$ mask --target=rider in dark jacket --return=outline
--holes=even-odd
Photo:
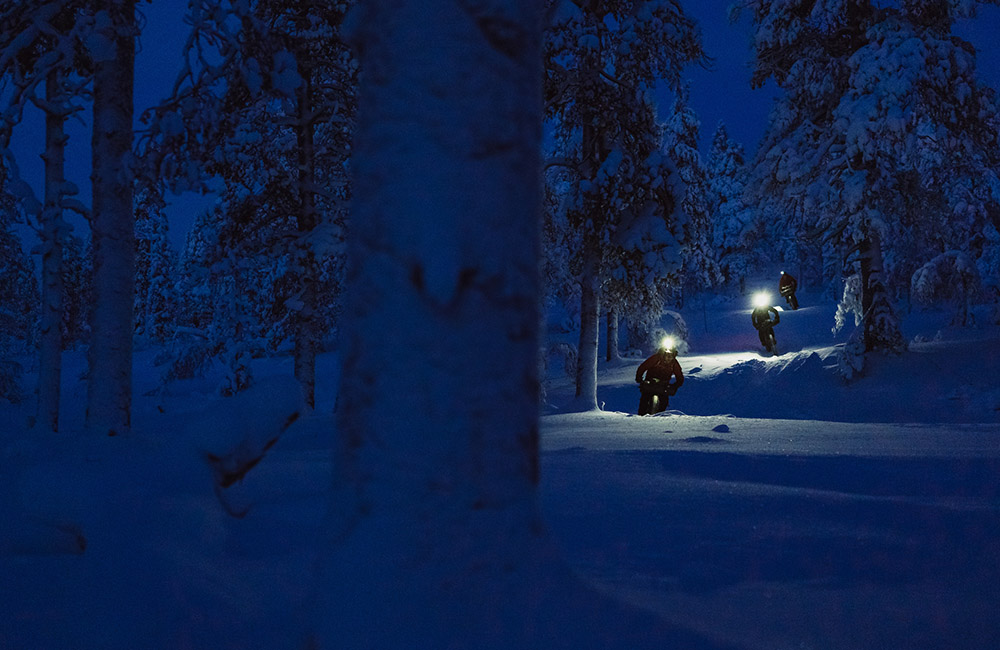
[[[791,275],[782,270],[779,282],[779,292],[786,300],[789,305],[793,310],[797,310],[798,306],[798,302],[795,294],[797,287],[797,280]]]
[[[654,394],[659,397],[659,407],[656,412],[665,410],[669,403],[669,396],[675,394],[677,389],[684,383],[684,377],[681,367],[676,358],[677,351],[672,343],[664,342],[658,350],[638,367],[635,378],[637,383],[642,383],[644,372],[646,380],[658,380],[655,385],[640,386],[641,394],[638,411],[638,415],[646,415],[652,412]],[[670,382],[672,376],[674,381]]]
[[[773,333],[773,327],[780,322],[780,317],[776,309],[760,299],[755,299],[755,305],[751,315],[752,324],[757,329],[760,341],[765,348],[769,350],[770,346],[769,336]],[[770,317],[773,313],[773,319]]]

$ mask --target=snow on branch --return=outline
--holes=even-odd
[[[981,279],[974,260],[965,252],[951,250],[937,256],[919,268],[911,277],[911,295],[917,303],[926,306],[932,306],[942,302],[949,302],[955,305],[956,311],[951,323],[964,326],[969,324],[971,303],[981,294]]]

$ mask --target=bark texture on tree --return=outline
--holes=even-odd
[[[353,14],[353,38],[359,46],[362,82],[353,163],[355,175],[342,351],[329,552],[320,574],[312,648],[414,649],[475,648],[479,650],[697,647],[689,634],[658,634],[651,615],[638,615],[584,587],[560,559],[540,522],[537,495],[539,464],[538,397],[541,87],[541,10],[537,0],[363,0]]]
[[[620,359],[619,338],[619,309],[610,305],[607,311],[607,326],[606,337],[607,355],[606,359],[609,363]]]
[[[877,232],[871,230],[860,244],[860,265],[861,269],[864,346],[866,352],[876,351],[898,353],[907,348],[885,284],[881,239]]]
[[[130,429],[134,308],[135,248],[131,159],[135,44],[135,0],[115,0],[102,5],[112,20],[99,34],[108,45],[97,48],[94,72],[92,153],[92,234],[94,269],[94,303],[92,307],[86,421],[88,429],[99,433],[113,435],[125,433]]]
[[[317,265],[313,251],[308,248],[297,252],[302,265],[301,274],[301,307],[295,314],[294,374],[301,386],[305,403],[311,408],[315,406],[315,371],[317,347],[316,304],[317,298],[315,288]],[[306,238],[316,228],[318,219],[315,204],[315,164],[314,121],[312,97],[311,70],[304,70],[303,82],[298,91],[298,118],[297,129],[298,151],[298,190],[300,202],[300,212],[298,220],[298,229],[301,236]]]
[[[479,580],[504,565],[520,564],[540,530],[534,495],[538,478],[539,304],[541,71],[539,6],[534,1],[374,0],[361,3],[353,22],[363,73],[354,156],[354,202],[342,341],[343,365],[337,412],[338,435],[335,513],[346,559],[334,562],[324,581],[337,583],[361,561],[372,580],[334,607],[348,609],[322,624],[329,647],[354,647],[354,641],[374,647],[404,647],[447,628],[439,618],[452,615],[451,605],[487,610],[492,588]],[[386,574],[401,580],[390,595],[381,590]],[[463,636],[476,621],[457,621],[452,634]]]
[[[576,408],[582,410],[597,410],[597,361],[599,353],[600,296],[598,270],[599,253],[592,242],[588,244],[586,235],[583,251],[583,269],[581,274],[580,331],[578,350],[578,363],[576,379]]]
[[[45,194],[43,210],[41,214],[42,264],[42,300],[40,320],[39,371],[37,394],[36,426],[56,432],[59,428],[59,411],[61,396],[62,323],[64,306],[63,259],[63,241],[67,227],[62,215],[62,201],[64,194],[65,147],[67,139],[64,128],[66,115],[62,110],[64,99],[61,89],[61,74],[52,71],[46,80],[46,94],[47,110],[45,124]]]

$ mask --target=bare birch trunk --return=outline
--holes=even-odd
[[[607,361],[612,362],[620,359],[619,340],[619,311],[617,307],[609,306],[607,310],[607,329],[606,333]]]
[[[597,387],[597,362],[599,351],[599,320],[600,312],[599,279],[597,275],[597,253],[593,242],[585,241],[592,238],[585,235],[583,254],[583,269],[581,277],[581,295],[580,332],[578,348],[578,363],[576,379],[576,394],[577,408],[584,410],[597,410],[598,406],[596,393]]]
[[[64,300],[63,271],[63,239],[66,229],[61,206],[64,190],[65,145],[67,138],[64,129],[66,114],[62,112],[63,98],[60,74],[53,71],[46,80],[46,95],[47,107],[45,137],[45,202],[41,217],[42,225],[42,303],[40,323],[39,371],[37,397],[36,426],[56,432],[59,426],[62,344],[62,323]]]
[[[298,254],[302,262],[302,306],[295,317],[294,373],[301,386],[305,403],[311,408],[315,406],[315,368],[317,344],[316,320],[316,298],[315,287],[317,264],[312,250],[299,250]],[[298,226],[300,236],[305,237],[317,226],[314,191],[315,179],[314,126],[312,113],[311,82],[311,72],[307,69],[303,76],[303,83],[298,92],[298,190],[301,204]]]
[[[594,232],[584,232],[582,238],[581,303],[580,319],[581,323],[578,347],[578,363],[576,379],[576,408],[583,410],[599,410],[596,396],[600,306],[600,282],[599,269],[601,256],[600,245]],[[583,128],[582,143],[584,158],[581,173],[582,178],[591,180],[595,177],[599,162],[604,158],[599,136],[591,125],[585,124]],[[592,70],[597,70],[592,61],[590,65]]]
[[[116,0],[103,4],[113,20],[105,37],[113,43],[112,56],[96,61],[94,73],[92,154],[93,158],[92,181],[93,190],[92,233],[94,268],[94,304],[92,309],[86,423],[89,430],[112,435],[125,433],[130,429],[134,305],[135,248],[131,159],[133,107],[133,85],[135,46],[135,0]]]

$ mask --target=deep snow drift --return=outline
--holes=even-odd
[[[781,357],[759,353],[747,310],[739,301],[695,302],[684,314],[691,331],[690,350],[679,358],[688,378],[664,415],[637,417],[636,358],[600,366],[598,396],[603,412],[567,413],[573,395],[569,380],[552,368],[543,409],[541,508],[555,544],[571,567],[599,590],[723,643],[748,648],[1000,648],[1000,486],[999,333],[996,326],[951,330],[946,313],[909,313],[903,322],[911,353],[874,361],[867,377],[846,385],[834,373],[836,347],[846,335],[831,335],[833,306],[805,294],[798,312],[783,312],[777,331]],[[257,360],[258,388],[232,399],[216,398],[212,376],[158,390],[153,349],[138,356],[136,432],[129,440],[82,437],[82,354],[67,354],[63,435],[40,438],[24,426],[30,406],[0,404],[0,586],[0,648],[190,647],[195,648],[298,648],[310,613],[312,578],[331,477],[332,416],[338,369],[334,352],[320,357],[317,411],[289,421],[299,409],[288,356]]]

